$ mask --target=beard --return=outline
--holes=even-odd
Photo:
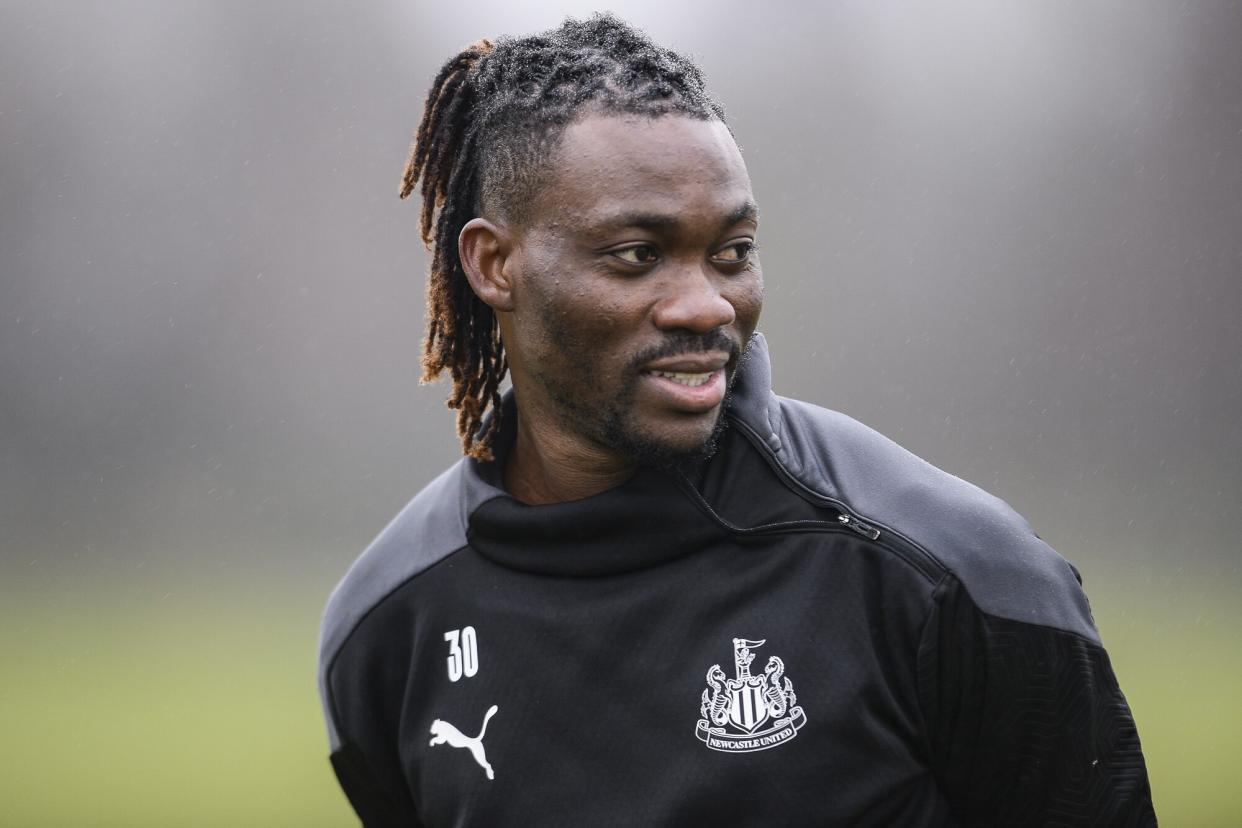
[[[601,387],[594,377],[586,384],[571,389],[544,372],[537,373],[546,390],[557,406],[558,417],[566,427],[588,436],[602,445],[636,460],[640,465],[661,468],[670,468],[712,457],[728,424],[726,413],[731,404],[734,384],[749,353],[749,341],[744,348],[720,331],[701,336],[686,332],[671,334],[664,342],[637,355],[626,368],[621,388],[614,394]],[[735,367],[728,379],[725,393],[710,431],[700,443],[690,446],[678,445],[643,430],[633,416],[635,396],[642,378],[641,367],[655,359],[687,353],[700,353],[714,350],[727,351]],[[606,402],[595,404],[584,401],[601,399]]]
[[[627,417],[627,411],[611,406],[603,412],[598,439],[608,447],[635,458],[640,465],[667,468],[679,466],[689,462],[707,460],[716,453],[722,433],[727,429],[728,423],[725,413],[731,401],[731,389],[728,389],[723,399],[710,433],[700,444],[688,448],[671,446],[666,442],[640,432]]]

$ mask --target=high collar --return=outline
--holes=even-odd
[[[583,576],[611,574],[649,567],[686,555],[725,537],[727,531],[704,508],[685,471],[643,467],[626,483],[584,499],[553,504],[526,505],[503,491],[503,463],[516,435],[516,409],[511,390],[502,399],[503,416],[493,461],[464,460],[462,501],[471,546],[484,556],[504,566],[544,574]],[[771,435],[769,411],[770,369],[766,343],[761,334],[754,335],[731,392],[727,417],[744,420],[756,433]]]

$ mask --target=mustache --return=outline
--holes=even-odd
[[[631,370],[638,371],[644,365],[654,360],[666,357],[671,357],[689,353],[702,353],[712,351],[723,351],[728,353],[730,363],[736,363],[742,348],[741,343],[740,343],[719,329],[701,335],[686,331],[671,332],[661,343],[645,349],[636,355],[630,364]]]

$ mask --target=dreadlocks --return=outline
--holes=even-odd
[[[707,95],[700,70],[689,59],[654,44],[646,35],[611,15],[596,15],[586,21],[566,20],[558,29],[519,39],[480,40],[446,62],[431,84],[403,178],[399,196],[407,198],[421,179],[421,236],[433,255],[427,286],[428,329],[424,345],[422,381],[430,382],[448,370],[454,384],[446,405],[457,411],[457,429],[466,455],[491,460],[492,445],[500,425],[500,385],[508,368],[494,311],[473,293],[458,254],[457,238],[468,220],[489,211],[510,221],[522,221],[561,133],[588,104],[596,111],[658,116],[672,113],[724,121],[723,107]],[[484,431],[483,416],[490,405],[493,413]]]

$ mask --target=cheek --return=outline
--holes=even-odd
[[[625,332],[628,323],[635,315],[635,310],[627,307],[621,297],[614,296],[584,279],[581,283],[548,298],[545,307],[549,320],[556,320],[558,328],[565,340],[564,344],[594,352],[603,350]]]
[[[750,277],[743,281],[736,283],[728,298],[733,307],[739,323],[744,328],[751,329],[756,326],[762,307],[764,295],[764,285],[761,271],[756,269]]]
[[[610,361],[609,354],[620,347],[621,340],[640,328],[642,312],[639,297],[630,285],[619,284],[593,272],[587,262],[580,261],[549,243],[546,248],[528,252],[522,271],[523,295],[514,318],[515,326],[521,328],[521,339],[530,346],[528,356],[545,365],[580,364],[588,354],[595,360]]]
[[[615,343],[623,326],[624,312],[614,305],[593,296],[586,290],[576,290],[562,294],[542,296],[536,307],[538,312],[537,329],[534,334],[544,345],[546,358],[558,361],[580,361],[584,355],[589,354],[599,357]]]

